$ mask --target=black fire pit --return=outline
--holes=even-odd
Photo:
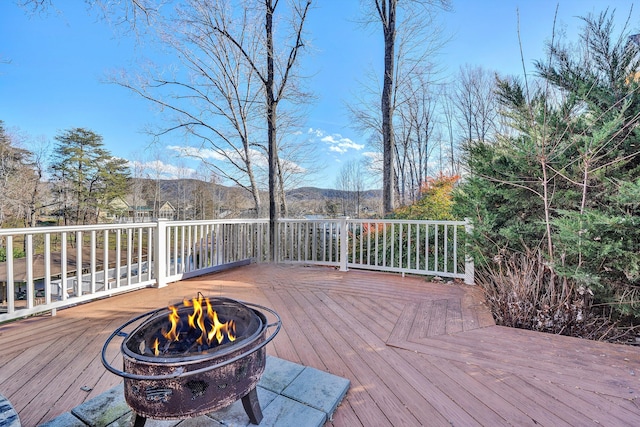
[[[111,372],[124,378],[124,392],[126,401],[136,414],[135,426],[143,426],[147,418],[166,420],[174,420],[199,416],[225,407],[240,399],[252,424],[259,424],[262,419],[262,413],[257,397],[256,386],[265,369],[266,353],[265,346],[275,337],[281,326],[281,320],[276,312],[266,307],[225,298],[204,299],[201,294],[198,299],[143,314],[127,322],[115,330],[104,344],[102,351],[102,364]],[[115,336],[125,336],[121,345],[124,367],[122,371],[110,366],[105,357],[106,349]],[[124,328],[139,320],[143,321],[130,333],[123,332]],[[278,320],[270,325],[263,311],[271,313]],[[276,327],[268,337],[267,329]]]

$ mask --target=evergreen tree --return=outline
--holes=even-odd
[[[57,144],[51,166],[55,192],[60,206],[60,212],[66,224],[84,224],[97,222],[100,214],[116,196],[124,196],[127,192],[127,182],[129,174],[125,160],[113,157],[103,146],[102,137],[90,130],[78,128],[65,131],[56,137]]]
[[[623,30],[619,36],[614,35],[613,14],[608,12],[582,18],[584,25],[579,46],[564,44],[550,45],[550,61],[535,64],[543,83],[531,91],[514,79],[499,80],[497,93],[503,114],[510,122],[511,130],[489,142],[471,142],[465,149],[469,176],[455,194],[457,216],[473,217],[476,242],[476,259],[479,264],[489,265],[506,254],[542,252],[547,270],[545,295],[553,295],[558,303],[571,303],[584,295],[593,295],[595,304],[607,304],[620,315],[640,316],[640,214],[638,197],[640,190],[640,143],[638,131],[640,104],[638,77],[640,57],[636,36],[631,37]]]

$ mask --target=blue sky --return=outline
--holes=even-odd
[[[154,107],[121,87],[105,83],[108,74],[115,69],[132,70],[141,59],[156,55],[148,44],[136,44],[131,37],[116,31],[78,0],[54,0],[55,8],[44,14],[32,16],[17,6],[14,0],[0,3],[0,117],[8,130],[25,134],[34,139],[51,140],[63,130],[78,127],[88,128],[103,136],[106,148],[114,155],[144,162],[193,168],[198,166],[191,161],[181,159],[168,146],[182,145],[181,136],[167,139],[154,146],[150,137],[142,131],[148,125],[162,121],[163,117]],[[346,161],[359,159],[371,150],[364,137],[350,126],[350,118],[344,106],[358,89],[358,81],[369,68],[381,66],[382,39],[379,31],[367,31],[354,22],[359,16],[359,0],[320,0],[310,13],[307,27],[314,53],[303,60],[311,77],[307,84],[318,98],[316,103],[308,108],[309,115],[302,136],[314,146],[314,157],[324,159],[321,171],[310,176],[306,184],[333,188],[338,170]],[[453,0],[453,11],[441,14],[445,33],[451,39],[436,59],[443,66],[442,79],[451,76],[464,64],[476,65],[505,74],[523,74],[517,35],[517,9],[520,17],[520,28],[526,65],[531,73],[533,60],[544,58],[544,44],[551,36],[555,7],[559,4],[557,27],[573,40],[580,26],[577,16],[615,7],[618,20],[625,18],[634,2],[625,0],[610,1],[582,0]],[[639,12],[634,9],[631,28],[636,31],[640,27]]]

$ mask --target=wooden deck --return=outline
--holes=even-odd
[[[283,329],[267,348],[269,354],[351,379],[351,388],[329,424],[336,426],[497,426],[506,425],[589,426],[640,426],[640,349],[495,326],[483,302],[480,289],[464,285],[431,284],[422,278],[358,271],[340,272],[331,268],[264,265],[253,265],[180,282],[161,289],[146,289],[59,311],[57,315],[32,318],[0,326],[0,393],[9,398],[26,427],[45,422],[116,385],[121,379],[102,368],[99,355],[105,340],[114,329],[137,314],[194,296],[199,291],[208,296],[226,296],[272,307],[282,316]],[[116,345],[109,355],[119,367]]]

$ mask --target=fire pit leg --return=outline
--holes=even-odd
[[[263,417],[258,399],[257,392],[255,386],[249,393],[242,398],[242,403],[246,413],[250,420],[251,424],[257,425],[261,422]]]
[[[133,427],[142,427],[145,425],[147,418],[136,413],[135,415]]]

